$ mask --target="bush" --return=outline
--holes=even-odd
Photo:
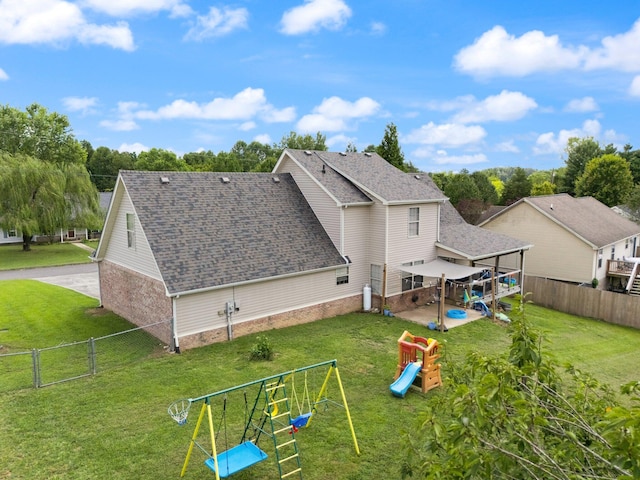
[[[252,347],[250,353],[250,360],[271,360],[274,354],[272,345],[268,337],[264,335],[259,335],[256,340],[258,341]]]

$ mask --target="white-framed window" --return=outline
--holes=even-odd
[[[409,207],[408,231],[408,237],[415,237],[419,235],[419,211],[420,211],[419,207]]]
[[[338,285],[347,284],[349,281],[349,271],[348,267],[341,267],[336,270],[336,284]]]
[[[603,255],[603,249],[599,249],[598,252],[598,268],[600,268],[602,267]]]
[[[135,232],[135,215],[131,213],[126,213],[127,243],[128,248],[136,249]]]
[[[3,230],[3,235],[5,239],[8,238],[17,238],[17,230],[15,229],[10,229],[12,230],[4,231]]]
[[[615,246],[614,244],[611,248],[611,260],[615,260]]]
[[[382,265],[371,264],[371,268],[370,283],[373,294],[382,295],[382,285],[383,269]]]
[[[625,239],[625,250],[628,250],[629,246],[629,238]]]
[[[422,287],[424,283],[424,279],[422,275],[417,275],[407,272],[402,271],[402,292],[406,291],[411,290]],[[424,264],[424,260],[418,260],[411,262],[403,263],[402,266],[411,266],[420,265]]]

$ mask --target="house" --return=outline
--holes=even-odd
[[[321,152],[285,149],[272,173],[160,172],[120,171],[95,257],[99,265],[102,305],[140,326],[171,319],[171,332],[152,332],[176,348],[188,348],[253,332],[311,321],[363,309],[364,286],[370,286],[378,309],[386,302],[397,308],[406,308],[431,299],[443,273],[449,278],[471,277],[493,266],[501,255],[521,253],[529,247],[528,243],[467,225],[427,175],[404,174],[376,154]]]
[[[61,228],[56,235],[45,235],[37,234],[32,237],[32,241],[37,242],[58,242],[86,240],[92,238],[99,238],[100,232],[92,231],[85,228],[75,227],[65,228]],[[7,231],[0,230],[0,244],[19,243],[23,241],[21,232],[15,229]],[[109,205],[111,197],[111,192],[99,192],[99,200],[100,210],[106,215]]]
[[[482,222],[480,226],[493,232],[505,233],[536,245],[527,255],[527,275],[535,276],[580,284],[592,284],[592,279],[597,279],[600,288],[612,288],[617,279],[609,275],[613,261],[617,271],[618,262],[623,262],[625,257],[636,257],[640,225],[622,217],[591,196],[575,198],[567,194],[557,194],[523,198]]]

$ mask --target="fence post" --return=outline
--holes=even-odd
[[[39,364],[39,353],[37,349],[32,349],[32,356],[33,376],[34,388],[39,388],[41,385],[40,371]]]
[[[95,338],[91,337],[88,342],[89,358],[89,374],[95,375],[97,370],[96,359]]]

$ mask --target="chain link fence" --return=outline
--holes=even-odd
[[[97,338],[28,351],[0,354],[0,392],[32,387],[39,388],[88,376],[104,371],[140,361],[166,351],[167,346],[146,330],[157,332],[167,329],[166,339],[170,337],[171,321],[169,320],[143,326]]]

